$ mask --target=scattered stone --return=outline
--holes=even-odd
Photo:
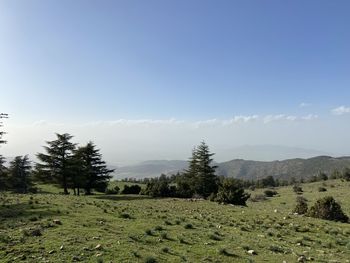
[[[60,247],[60,250],[63,250],[64,248],[64,246],[62,244]]]
[[[303,255],[299,257],[297,261],[298,262],[302,263],[306,262],[307,259],[305,259],[307,258]]]
[[[55,250],[51,250],[50,249],[49,254],[51,254],[55,253]]]
[[[59,219],[55,219],[54,218],[53,223],[58,225],[62,225],[62,223]]]
[[[102,249],[102,245],[101,244],[97,244],[99,245],[96,245],[95,249],[98,250]]]
[[[257,255],[257,253],[253,250],[248,250],[247,253],[251,255]]]
[[[101,238],[99,237],[92,237],[93,240],[99,240]]]
[[[96,253],[96,257],[101,257],[102,255],[102,253],[98,253],[97,255]]]
[[[274,213],[277,213],[279,211],[276,209],[275,208]]]

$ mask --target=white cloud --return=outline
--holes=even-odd
[[[311,114],[304,116],[299,116],[280,114],[276,114],[278,115],[268,115],[263,118],[263,121],[265,124],[278,121],[292,121],[290,122],[299,121],[308,121],[313,120],[318,118],[318,115],[312,114]]]
[[[341,115],[345,114],[350,113],[350,107],[340,106],[331,110],[332,114],[337,115]]]
[[[259,116],[257,115],[247,115],[249,116],[237,115],[239,116],[235,116],[231,119],[227,120],[223,120],[222,123],[224,125],[229,125],[239,123],[245,123],[258,120],[259,118]]]
[[[311,114],[301,117],[302,120],[311,120],[318,119],[318,115],[314,114]]]

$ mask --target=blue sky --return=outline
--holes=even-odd
[[[335,122],[344,129],[348,128],[350,105],[350,28],[350,1],[326,1],[322,0],[296,1],[206,1],[202,0],[154,1],[86,1],[2,0],[0,4],[0,85],[1,89],[0,110],[11,115],[8,125],[28,124],[43,121],[53,123],[84,123],[121,120],[167,120],[171,119],[193,122],[216,119],[224,121],[231,120],[238,116],[252,117],[257,116],[263,121],[268,116],[302,119],[310,116],[328,127]],[[328,150],[321,141],[307,146]],[[284,144],[297,145],[287,138]],[[241,144],[254,141],[248,139]],[[220,136],[221,130],[215,133]],[[338,112],[331,111],[338,108]]]

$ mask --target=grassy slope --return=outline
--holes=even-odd
[[[103,258],[103,262],[145,262],[147,257],[154,257],[160,262],[256,262],[295,262],[300,254],[313,258],[315,262],[346,262],[350,257],[350,224],[345,224],[297,216],[289,215],[294,206],[296,196],[289,187],[278,189],[279,195],[266,201],[255,203],[248,202],[248,207],[235,207],[228,205],[221,205],[207,201],[194,202],[177,199],[151,199],[141,196],[107,196],[103,195],[75,197],[52,194],[22,195],[6,195],[7,205],[0,207],[0,262],[24,262],[72,262],[73,256],[83,262],[97,262]],[[349,184],[337,180],[326,182],[328,191],[320,194],[317,190],[321,183],[303,184],[304,196],[312,203],[319,197],[331,195],[341,202],[344,211],[350,216]],[[36,228],[42,229],[42,236],[36,237],[24,235]],[[254,249],[258,255],[249,255],[246,250]],[[53,219],[59,219],[63,225],[52,224]],[[94,249],[100,243],[103,249]],[[263,190],[256,190],[253,195],[257,194]]]

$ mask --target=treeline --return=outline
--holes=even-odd
[[[203,141],[201,144],[193,149],[191,157],[189,161],[189,168],[184,173],[169,177],[162,175],[158,178],[148,179],[144,180],[146,187],[140,193],[154,197],[167,197],[190,198],[205,198],[222,203],[227,203],[239,205],[246,205],[246,201],[251,196],[245,192],[243,186],[242,181],[232,178],[218,177],[215,173],[216,166],[212,165],[213,159],[212,160],[213,153],[210,153],[209,148]]]
[[[38,153],[37,157],[39,161],[32,167],[27,155],[15,157],[10,163],[8,167],[5,164],[5,159],[0,155],[0,190],[5,190],[20,193],[37,192],[33,182],[47,183],[55,185],[62,188],[64,194],[69,194],[69,189],[72,189],[75,195],[80,195],[82,189],[86,195],[91,194],[93,190],[100,192],[105,192],[107,188],[113,169],[108,169],[104,160],[102,160],[102,156],[99,149],[98,150],[92,141],[83,146],[79,146],[70,140],[74,137],[66,133],[64,134],[56,134],[57,139],[52,141],[48,141],[46,147],[44,145],[45,153]]]
[[[297,179],[292,176],[289,180],[274,178],[273,176],[269,176],[259,179],[255,180],[251,180],[237,179],[235,180],[239,181],[241,186],[246,189],[264,188],[271,187],[276,187],[294,185],[298,184],[307,183],[317,182],[335,179],[339,179],[343,180],[350,181],[350,168],[345,168],[342,172],[336,169],[332,171],[330,175],[324,172],[320,172],[316,175],[311,176],[310,178],[304,179],[305,178]],[[179,172],[171,175],[160,174],[162,175],[156,179],[165,181],[169,184],[177,184],[178,181],[180,181],[184,174]],[[125,178],[120,181],[125,182],[141,184],[147,184],[155,180],[154,178],[145,178],[141,179],[131,178]],[[222,180],[226,177],[220,176],[218,180]]]

